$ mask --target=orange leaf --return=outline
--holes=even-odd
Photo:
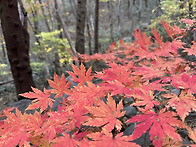
[[[117,107],[115,101],[109,94],[108,96],[108,101],[107,105],[102,101],[100,102],[100,106],[94,107],[96,106],[90,107],[86,107],[93,116],[95,118],[89,119],[89,121],[83,124],[85,125],[96,126],[100,127],[99,126],[105,125],[104,128],[109,131],[111,131],[116,127],[118,131],[120,131],[122,127],[121,125],[122,123],[117,119],[125,114],[125,112],[122,112],[119,110],[123,109],[123,105],[121,100]]]

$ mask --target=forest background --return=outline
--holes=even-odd
[[[156,26],[157,30],[163,35],[165,41],[168,39],[163,27],[161,25],[161,20],[173,24],[179,24],[179,20],[183,18],[196,19],[196,2],[192,0],[116,0],[18,0],[17,8],[22,26],[27,29],[30,37],[29,41],[30,45],[29,51],[30,63],[32,70],[33,81],[38,89],[43,89],[43,87],[47,87],[47,78],[51,79],[56,72],[59,76],[66,71],[71,70],[72,56],[71,51],[75,48],[77,52],[90,54],[99,53],[104,53],[114,41],[118,43],[121,38],[126,42],[134,41],[132,34],[135,30],[140,28],[142,32],[146,31],[148,36],[152,35],[150,28]],[[9,59],[9,51],[6,45],[5,33],[1,28],[0,35],[0,104],[0,108],[11,102],[17,101],[17,99],[22,99],[21,97],[17,97],[17,93],[22,93],[15,90],[17,85],[14,78]],[[196,36],[195,31],[185,37],[184,42],[190,43]],[[0,1],[1,8],[6,6],[3,1]],[[17,29],[13,30],[9,30],[13,32],[17,32]],[[1,14],[1,23],[3,18],[2,13]],[[11,42],[15,46],[15,42]],[[20,55],[18,59],[22,58]]]

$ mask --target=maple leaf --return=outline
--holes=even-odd
[[[81,144],[80,143],[79,141],[74,139],[73,137],[66,133],[62,133],[63,136],[61,136],[52,140],[52,145],[53,143],[52,147],[58,147],[62,146],[71,147],[77,147]]]
[[[72,77],[74,82],[79,83],[79,85],[83,85],[87,82],[91,81],[93,78],[93,76],[91,76],[91,68],[93,67],[90,67],[86,72],[85,66],[82,64],[81,63],[80,69],[76,66],[73,64],[72,65],[73,72],[67,71],[71,77]]]
[[[72,82],[68,82],[67,84],[67,79],[66,81],[65,77],[63,73],[60,79],[58,76],[59,75],[54,74],[54,81],[50,80],[48,80],[49,84],[53,89],[51,89],[51,93],[53,93],[57,95],[53,98],[60,97],[64,96],[63,95],[63,93],[68,94],[69,94],[69,90],[68,90],[70,87]]]
[[[181,19],[182,22],[190,25],[190,26],[194,24],[192,23],[195,23],[196,21],[189,19],[185,18],[187,19]]]
[[[175,25],[173,27],[168,24],[168,23],[161,20],[161,23],[167,33],[169,37],[173,39],[175,35],[179,35],[183,33],[185,30],[183,29],[181,29]]]
[[[186,116],[190,113],[192,109],[195,110],[196,110],[196,104],[195,97],[191,95],[185,93],[185,91],[182,91],[180,95],[178,96],[175,94],[168,94],[162,96],[166,96],[166,99],[167,98],[170,98],[170,101],[169,99],[167,107],[175,107],[178,115],[180,116],[183,121],[184,121]],[[171,96],[169,97],[167,97],[167,96]]]
[[[101,97],[105,97],[106,93],[110,92],[109,91],[100,86],[97,86],[91,82],[87,82],[87,85],[79,86],[78,88],[78,86],[74,89],[72,89],[72,92],[71,92],[69,97],[67,99],[71,101],[77,101],[79,103],[84,103],[85,106],[92,106],[94,104],[98,103],[98,101],[99,101]]]
[[[180,75],[176,75],[171,78],[173,78],[172,83],[175,88],[179,89],[179,88],[187,90],[187,91],[189,94],[196,93],[196,76],[195,74],[189,75],[186,73],[184,73]]]
[[[138,76],[131,76],[132,69],[131,71],[131,69],[133,65],[129,64],[121,65],[119,65],[115,63],[111,63],[109,64],[110,68],[103,70],[103,73],[99,73],[95,76],[98,78],[103,80],[104,81],[100,84],[99,85],[104,88],[111,91],[112,95],[120,94],[124,94],[128,96],[130,96],[132,92],[132,90],[131,89],[138,86],[140,82],[139,78],[136,77]]]
[[[28,130],[28,122],[29,122],[28,118],[28,114],[24,113],[24,116],[16,107],[15,112],[16,110],[15,114],[8,111],[4,111],[4,115],[5,115],[7,119],[5,121],[4,119],[4,124],[1,125],[0,138],[0,145],[3,146],[7,147],[11,147],[15,146],[19,144],[19,147],[22,147],[26,141],[29,141],[29,137],[31,136],[30,132]]]
[[[116,49],[117,45],[116,42],[114,42],[110,44],[109,49],[105,52],[108,53],[112,52]]]
[[[191,48],[184,48],[183,52],[187,52],[189,56],[190,55],[195,55],[196,57],[196,42],[192,41],[193,45],[192,44]]]
[[[165,71],[160,70],[160,69],[155,66],[149,66],[151,67],[145,66],[141,67],[135,67],[134,70],[133,74],[136,75],[140,75],[144,78],[149,79],[154,78],[161,77],[165,75]]]
[[[163,43],[162,40],[163,37],[160,36],[160,33],[157,32],[156,27],[155,29],[151,28],[151,30],[156,40],[155,39],[156,43],[160,44],[159,45]]]
[[[148,111],[143,114],[135,116],[128,120],[127,122],[132,123],[140,122],[135,127],[137,128],[134,130],[133,139],[135,139],[139,138],[142,134],[146,132],[150,129],[149,134],[150,134],[150,138],[155,146],[161,147],[163,142],[163,138],[165,138],[168,136],[177,141],[181,141],[181,138],[179,134],[175,132],[175,128],[173,127],[185,127],[183,123],[179,120],[173,117],[177,115],[172,112],[164,112],[164,109],[163,109],[157,114],[152,111]]]
[[[28,92],[21,94],[20,95],[27,98],[34,99],[32,102],[32,104],[27,107],[26,110],[33,109],[41,108],[40,109],[41,113],[42,112],[48,108],[48,106],[52,107],[53,103],[54,100],[50,98],[51,94],[50,90],[48,90],[44,88],[44,92],[42,92],[42,91],[32,87],[33,92]]]
[[[189,136],[196,144],[196,128],[195,128],[192,130],[189,126],[188,128]]]
[[[125,112],[122,112],[119,110],[123,109],[123,105],[121,100],[117,106],[116,105],[115,101],[109,94],[107,101],[108,99],[107,105],[102,101],[100,102],[100,106],[98,107],[99,106],[86,107],[86,108],[93,116],[93,118],[89,119],[88,122],[84,123],[84,125],[97,126],[99,127],[105,125],[104,128],[109,131],[111,131],[116,127],[118,131],[120,131],[122,127],[121,124],[122,124],[120,120],[117,119],[125,114]]]
[[[136,106],[145,106],[144,112],[145,111],[149,110],[147,109],[151,109],[155,106],[153,105],[159,105],[161,104],[157,101],[152,100],[154,99],[153,93],[152,91],[146,92],[148,91],[141,90],[142,92],[142,94],[132,95],[134,98],[135,100],[136,98],[136,102],[135,102],[131,105]]]
[[[142,34],[141,30],[139,28],[138,32],[137,30],[134,30],[134,34],[132,35],[138,40],[133,43],[140,45],[140,47],[144,50],[148,50],[148,47],[152,45],[152,43],[150,39],[151,39],[151,37],[147,37],[146,33]]]
[[[87,135],[92,139],[94,140],[91,143],[92,146],[95,147],[131,147],[129,146],[134,147],[139,147],[139,145],[136,145],[138,144],[132,142],[128,142],[128,141],[132,141],[132,136],[123,136],[123,132],[118,134],[114,137],[113,138],[113,134],[108,132],[107,134],[106,131],[103,133],[97,133],[99,132],[90,134]]]

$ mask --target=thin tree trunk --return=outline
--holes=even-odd
[[[27,24],[28,16],[27,18],[27,13],[21,0],[18,0],[18,2],[20,6],[20,8],[23,14],[23,17],[22,24],[27,31],[27,26],[28,28]]]
[[[162,12],[161,8],[160,4],[161,6],[160,1],[161,0],[156,0],[157,11],[156,12],[156,17],[159,17],[160,16]],[[150,5],[149,4],[149,6],[150,6]]]
[[[118,29],[121,34],[123,29],[122,20],[123,18],[121,10],[122,8],[121,9],[122,1],[120,0],[118,2],[118,16],[117,14],[118,18]]]
[[[151,4],[151,0],[146,0],[146,10],[147,14],[146,12],[147,16],[147,24],[150,25],[151,21],[151,9],[150,8]]]
[[[61,73],[60,58],[59,56],[58,49],[55,51],[55,60],[54,61],[55,71],[57,75],[60,75]],[[61,30],[62,26],[61,28],[61,21],[57,12],[57,11],[56,12],[56,19],[58,24],[57,25],[58,30]],[[55,0],[55,10],[58,10],[59,10],[58,6],[58,2],[57,4]],[[63,38],[62,31],[59,36],[61,39]]]
[[[13,77],[16,90],[17,96],[19,100],[24,98],[24,97],[17,95],[26,92],[31,91],[31,86],[35,87],[32,76],[32,70],[30,66],[29,51],[29,35],[27,31],[22,24],[19,17],[17,1],[15,0],[0,0],[0,7],[2,8],[0,14],[2,27],[5,40],[6,44],[7,51]]]
[[[94,51],[96,53],[100,52],[99,51],[99,0],[95,0],[95,27],[94,40],[94,44],[95,42],[94,47],[95,48]]]
[[[114,42],[113,28],[113,13],[112,15],[113,11],[113,5],[111,0],[109,0],[108,3],[108,8],[109,12],[108,10],[109,14],[110,28],[110,33],[111,41]]]
[[[183,10],[184,7],[184,0],[180,0],[179,3],[179,7],[182,11]],[[181,12],[180,17],[181,18],[185,17],[184,16],[184,11]]]
[[[76,4],[75,0],[69,0],[72,11],[75,18],[77,18],[77,14],[75,10],[76,10]]]
[[[54,29],[54,20],[55,16],[54,18],[52,14],[53,14],[53,11],[52,10],[55,10],[53,9],[51,10],[51,2],[53,3],[53,0],[47,0],[46,3],[47,1],[46,9],[47,7],[49,18],[48,16],[49,20],[48,18],[48,24],[51,24],[47,26],[50,26],[50,30],[53,31]]]
[[[27,13],[21,0],[18,0],[18,2],[22,11],[22,12],[24,16],[24,21],[23,19],[22,24],[27,31],[27,27],[28,25],[26,24],[30,23],[29,24],[32,29],[35,36],[36,41],[40,46],[41,44],[39,40],[40,39],[36,37],[37,33],[37,32],[33,26],[33,25],[29,19],[27,15]]]
[[[143,0],[141,0],[139,2],[139,6],[138,17],[139,21],[138,19],[139,22],[139,26],[141,22],[141,15],[143,3]]]
[[[41,5],[41,9],[45,23],[47,28],[48,32],[51,32],[50,26],[47,19],[44,7],[43,6],[42,0],[39,0],[39,2]]]
[[[84,54],[85,52],[85,38],[84,34],[85,26],[86,10],[86,0],[78,0],[77,7],[77,13],[76,28],[76,38],[75,47],[76,51],[80,53],[80,54]]]
[[[60,20],[63,30],[63,32],[68,41],[69,44],[74,56],[75,56],[77,60],[75,62],[77,67],[78,66],[79,68],[78,57],[76,50],[73,45],[72,42],[71,38],[70,37],[69,32],[68,32],[64,22],[60,13],[59,14],[59,9],[57,9],[56,12]],[[54,1],[58,6],[57,0],[54,0]]]
[[[92,10],[91,2],[93,2],[91,0],[87,0],[87,6],[88,6],[86,18],[87,18],[86,24],[88,37],[88,46],[89,50],[88,51],[90,52],[88,52],[91,56],[93,54],[92,49],[92,43],[91,45],[92,39],[92,35],[94,32],[94,30],[91,25]]]

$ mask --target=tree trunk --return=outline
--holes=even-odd
[[[21,20],[22,22],[22,24],[27,31],[27,26],[28,28],[27,24],[28,16],[27,18],[27,13],[21,0],[18,0],[19,6],[20,4],[20,8],[21,10],[23,15]]]
[[[118,2],[118,15],[117,13],[118,21],[118,29],[121,35],[122,35],[123,25],[123,21],[122,23],[123,18],[122,11],[121,13],[122,7],[121,9],[122,5],[121,7],[122,3],[122,1],[120,0]]]
[[[99,0],[95,0],[95,25],[94,40],[94,49],[95,47],[94,52],[94,53],[98,53],[99,49]]]
[[[0,15],[1,19],[1,23],[4,36],[6,44],[7,51],[13,77],[17,95],[18,99],[19,100],[25,98],[18,95],[19,94],[26,92],[31,91],[31,86],[35,86],[33,81],[32,74],[32,70],[30,66],[29,51],[29,35],[27,31],[22,24],[19,17],[17,1],[15,0],[0,0],[0,4],[1,10]]]
[[[112,16],[113,10],[113,5],[111,0],[109,0],[108,3],[108,10],[109,14],[110,26],[110,30],[111,42],[115,41],[114,40],[113,29],[113,14]]]
[[[69,0],[72,11],[75,18],[76,18],[77,15],[75,9],[76,11],[76,4],[75,0]]]
[[[86,0],[78,0],[77,7],[77,13],[76,28],[76,38],[75,47],[76,51],[82,54],[86,53],[85,52],[85,38],[84,34],[85,26],[86,10]]]
[[[70,37],[69,32],[68,32],[64,22],[60,13],[59,14],[59,9],[57,1],[58,0],[54,0],[54,1],[57,5],[58,10],[57,8],[56,11],[56,13],[58,16],[63,29],[63,32],[68,41],[69,44],[73,54],[76,58],[77,59],[78,59],[78,56],[76,50],[73,45],[72,42],[71,38]],[[79,67],[79,65],[78,60],[75,61],[77,67]]]
[[[51,32],[50,26],[47,19],[45,12],[45,10],[42,3],[42,0],[39,0],[39,2],[41,5],[41,9],[45,23],[47,28],[48,32]]]

